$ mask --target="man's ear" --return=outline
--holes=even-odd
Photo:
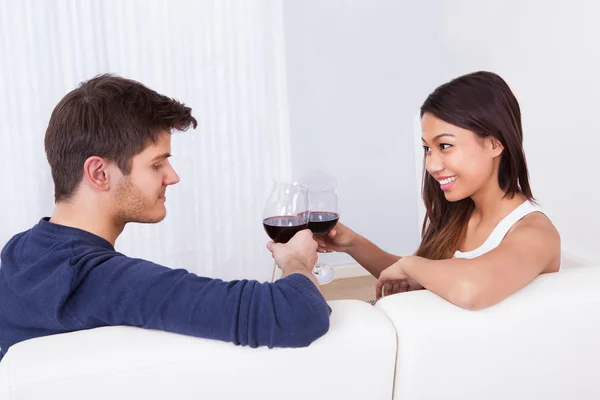
[[[97,190],[105,191],[110,189],[110,179],[109,162],[102,157],[92,156],[87,159],[84,164],[84,180],[93,188]]]

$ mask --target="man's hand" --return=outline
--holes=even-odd
[[[286,244],[280,243],[268,242],[267,247],[271,252],[276,263],[282,270],[284,276],[297,272],[302,273],[312,278],[312,270],[317,260],[317,245],[310,230],[306,229],[296,233]]]

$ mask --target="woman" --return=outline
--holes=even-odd
[[[399,292],[425,288],[462,308],[476,310],[494,305],[525,286],[541,274],[559,271],[561,261],[560,238],[556,228],[536,204],[530,186],[524,152],[520,110],[517,100],[504,80],[493,72],[476,72],[455,79],[437,88],[426,100],[420,109],[424,154],[423,198],[426,208],[421,243],[415,255],[400,257],[386,252],[340,223],[319,243],[321,252],[340,251],[346,252],[378,279],[375,298]]]

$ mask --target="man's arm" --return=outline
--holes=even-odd
[[[109,325],[130,325],[231,342],[252,347],[264,346],[273,347],[300,347],[307,346],[328,331],[330,309],[320,292],[309,278],[297,273],[292,273],[274,283],[262,283],[255,281],[242,280],[227,282],[217,279],[204,278],[183,270],[174,270],[143,260],[129,258],[113,252],[113,256],[86,258],[84,265],[74,266],[76,273],[87,274],[78,286],[67,299],[66,306],[86,327]]]

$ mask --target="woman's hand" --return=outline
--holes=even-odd
[[[357,236],[357,234],[349,228],[339,222],[338,222],[332,230],[327,235],[315,237],[315,239],[319,246],[318,251],[323,253],[336,251],[337,252],[346,252],[351,249]]]
[[[407,263],[410,262],[410,256],[402,257],[402,258],[381,272],[376,287],[376,299],[392,294],[423,289],[423,286],[407,275],[404,269]]]

